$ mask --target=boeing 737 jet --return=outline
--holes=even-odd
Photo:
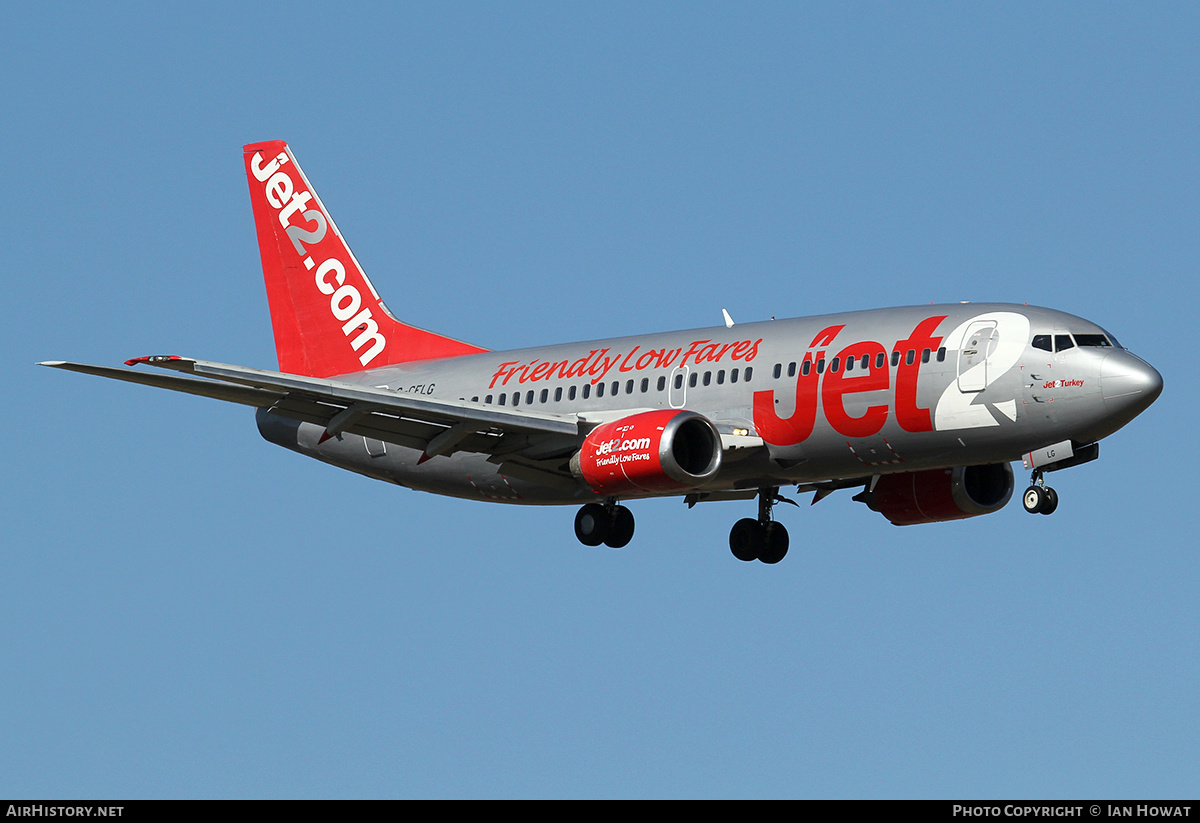
[[[960,304],[883,309],[736,325],[727,315],[724,326],[497,352],[404,324],[385,307],[284,141],[246,145],[244,155],[278,358],[278,372],[169,355],[134,358],[125,365],[157,367],[152,371],[49,361],[45,365],[239,403],[255,408],[258,429],[268,441],[345,469],[410,488],[468,499],[517,504],[578,506],[574,533],[583,544],[624,547],[634,534],[634,517],[624,503],[646,497],[679,496],[690,506],[706,501],[757,500],[756,511],[733,524],[728,543],[737,559],[777,563],[788,550],[788,532],[772,515],[783,490],[814,494],[813,502],[840,489],[857,489],[854,498],[898,525],[947,521],[995,512],[1008,502],[1014,489],[1013,463],[1020,460],[1031,477],[1022,502],[1030,513],[1051,514],[1059,501],[1043,474],[1095,460],[1099,442],[1149,407],[1163,389],[1161,375],[1093,322],[1055,310],[1008,304]]]

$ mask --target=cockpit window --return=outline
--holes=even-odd
[[[1050,352],[1056,351],[1061,352],[1072,348],[1076,346],[1094,348],[1121,348],[1120,344],[1110,335],[1106,333],[1077,333],[1073,334],[1037,334],[1032,337],[1031,347]]]

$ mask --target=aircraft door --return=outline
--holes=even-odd
[[[998,342],[997,322],[991,320],[973,322],[964,336],[961,349],[958,356],[958,387],[961,392],[981,392],[988,384],[988,358],[994,351]]]
[[[669,398],[669,405],[673,408],[683,408],[686,398],[686,392],[689,370],[689,366],[678,366],[672,372],[670,378],[668,400]]]
[[[979,315],[963,322],[943,339],[948,352],[957,351],[957,379],[949,382],[938,401],[934,411],[934,425],[937,430],[967,429],[1003,425],[1002,420],[1017,421],[1020,377],[1006,383],[1002,379],[1019,365],[1030,341],[1030,321],[1024,314],[997,311]],[[981,402],[985,390],[990,387],[998,389],[987,394],[988,402]]]

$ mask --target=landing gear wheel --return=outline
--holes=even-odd
[[[633,537],[635,526],[633,514],[624,506],[616,505],[611,501],[606,505],[591,503],[582,506],[575,517],[575,533],[581,543],[588,546],[597,546],[604,544],[615,549],[624,548]]]
[[[1032,485],[1024,492],[1022,502],[1025,510],[1031,514],[1041,512],[1046,503],[1047,497],[1044,486]]]
[[[591,503],[581,507],[575,518],[575,533],[581,543],[588,546],[599,546],[608,537],[610,530],[610,519],[607,511],[603,505]]]
[[[763,544],[760,550],[758,559],[762,562],[768,564],[774,564],[780,562],[787,553],[789,546],[789,537],[786,528],[780,523],[771,521],[765,524],[763,531]]]
[[[786,528],[780,523],[771,520],[771,507],[778,501],[791,502],[778,496],[778,488],[764,488],[759,490],[759,515],[757,519],[744,518],[736,522],[731,530],[729,538],[730,549],[736,558],[745,562],[751,561],[756,559],[767,564],[779,563],[787,553],[789,546],[789,538]]]
[[[1027,512],[1048,515],[1053,513],[1057,508],[1059,499],[1055,490],[1050,487],[1042,485],[1031,485],[1024,493],[1022,503]]]
[[[757,520],[750,518],[745,518],[736,522],[730,531],[729,542],[730,548],[734,556],[741,561],[748,562],[758,559],[760,547],[763,543],[763,528]]]
[[[1050,515],[1056,510],[1058,503],[1058,496],[1054,489],[1047,487],[1043,487],[1044,500],[1041,506],[1038,510],[1042,515]]]
[[[617,505],[607,512],[609,516],[609,524],[608,533],[602,542],[610,548],[619,549],[627,545],[634,535],[635,523],[634,518],[630,510],[623,506]]]
[[[1052,514],[1058,507],[1058,496],[1054,489],[1044,484],[1042,469],[1034,468],[1030,480],[1030,487],[1024,492],[1022,504],[1028,513]]]

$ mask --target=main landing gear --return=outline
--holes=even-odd
[[[603,504],[590,503],[581,507],[575,518],[575,533],[580,542],[588,546],[598,546],[602,544],[615,549],[622,548],[628,544],[633,536],[635,525],[634,518],[629,509],[616,503],[612,498]]]
[[[730,549],[737,559],[748,562],[756,559],[764,563],[771,564],[780,562],[787,553],[789,546],[789,536],[783,524],[771,520],[771,509],[776,502],[783,499],[778,496],[778,488],[768,488],[759,490],[759,506],[758,519],[746,518],[737,521],[731,530],[729,539]]]
[[[1033,469],[1029,488],[1024,492],[1022,500],[1025,510],[1030,513],[1039,513],[1045,515],[1051,514],[1056,510],[1058,503],[1058,496],[1054,489],[1045,485],[1042,469]]]
[[[735,523],[730,533],[729,542],[732,553],[740,560],[749,562],[755,560],[768,564],[780,563],[789,550],[789,536],[785,526],[771,519],[771,511],[776,502],[795,502],[779,496],[777,487],[760,489],[758,493],[758,519],[744,518]],[[587,503],[579,509],[575,518],[575,535],[581,543],[588,546],[604,545],[616,549],[622,548],[630,542],[634,533],[634,517],[627,508],[618,504],[615,499],[609,498],[603,503]]]

